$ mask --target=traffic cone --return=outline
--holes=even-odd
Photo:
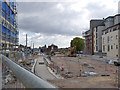
[[[64,68],[63,63],[61,69],[62,67],[62,71],[64,71]]]

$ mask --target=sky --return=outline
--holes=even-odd
[[[41,1],[37,0],[37,2],[35,2],[28,0],[30,1],[22,2],[22,1],[17,3],[18,15],[18,19],[17,17],[18,22],[19,36],[19,43],[25,45],[26,43],[25,44],[26,33],[28,36],[28,46],[32,46],[33,42],[35,46],[36,47],[43,46],[46,44],[47,46],[53,44],[57,45],[60,48],[65,48],[70,46],[70,42],[73,38],[78,37],[82,37],[82,33],[87,30],[89,30],[89,21],[92,19],[102,19],[112,15],[114,15],[118,13],[118,0],[71,0],[67,0],[67,2],[59,0],[60,1],[54,0],[50,1],[46,0],[44,2],[40,0]]]

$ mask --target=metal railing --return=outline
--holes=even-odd
[[[2,56],[2,59],[3,63],[7,65],[12,71],[16,77],[20,80],[25,87],[26,88],[58,88],[48,82],[42,79],[29,71],[20,66],[8,58],[3,55],[0,55],[1,58]]]

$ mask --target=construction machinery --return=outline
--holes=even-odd
[[[61,54],[65,54],[66,53],[65,50],[62,50],[58,53]]]
[[[71,57],[76,57],[76,46],[72,47],[70,47],[68,52],[68,56]]]
[[[52,56],[56,55],[56,54],[52,49],[50,52],[51,57]]]

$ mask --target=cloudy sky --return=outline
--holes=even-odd
[[[28,45],[31,46],[33,42],[35,45],[35,47],[42,46],[46,44],[47,46],[53,44],[57,45],[61,48],[62,47],[69,47],[70,45],[70,41],[75,37],[82,37],[82,32],[88,30],[89,28],[89,21],[92,19],[100,19],[105,18],[110,15],[114,15],[117,14],[118,10],[118,0],[75,0],[74,2],[71,0],[70,2],[67,0],[69,2],[59,2],[55,1],[51,2],[45,1],[47,2],[19,2],[17,8],[18,6],[18,20],[19,34],[20,42],[18,43],[25,45],[25,38],[26,32],[28,35]]]

